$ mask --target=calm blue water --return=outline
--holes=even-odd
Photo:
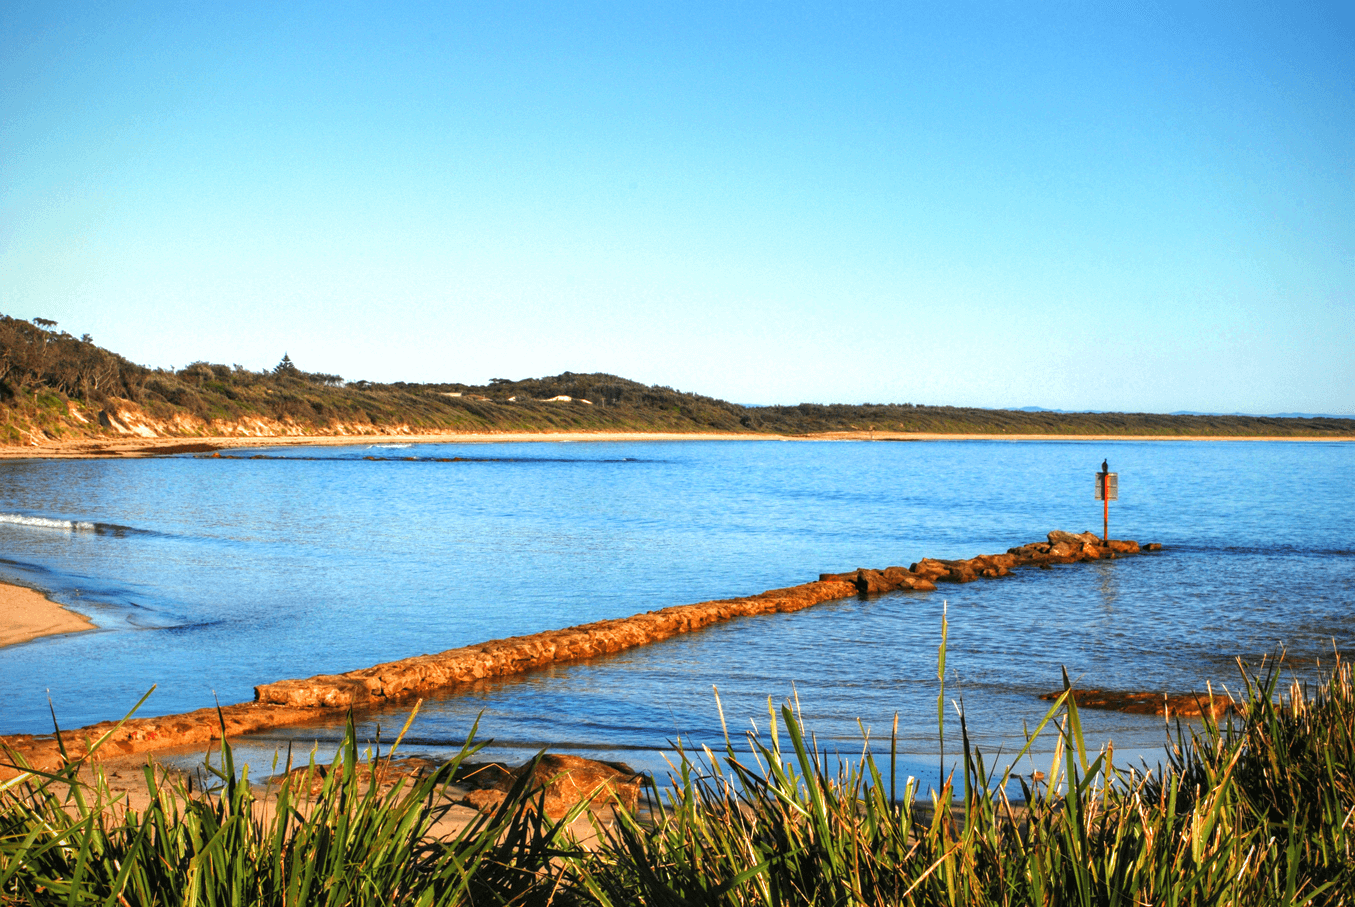
[[[715,745],[722,735],[712,687],[717,687],[731,731],[766,725],[767,704],[794,697],[821,741],[857,746],[860,719],[878,741],[899,713],[901,748],[921,756],[936,752],[936,657],[944,601],[950,621],[947,698],[963,699],[972,734],[987,745],[1010,744],[1045,713],[1037,694],[1059,688],[1061,666],[1085,686],[1180,691],[1238,685],[1237,657],[1252,663],[1283,646],[1293,669],[1305,675],[1355,640],[1355,512],[1348,500],[1355,445],[1334,443],[1157,442],[747,442],[562,443],[271,449],[269,459],[180,457],[147,461],[0,461],[0,579],[39,586],[92,617],[101,630],[0,649],[0,733],[49,731],[48,697],[64,727],[118,717],[154,684],[144,715],[250,700],[254,683],[345,670],[490,639],[811,581],[821,572],[1004,551],[1056,528],[1101,530],[1091,479],[1104,456],[1120,475],[1121,500],[1112,505],[1111,535],[1167,545],[1162,555],[1017,573],[1009,579],[827,604],[800,613],[745,619],[619,655],[466,689],[426,703],[409,736],[416,746],[433,751],[464,739],[475,717],[499,750],[572,747],[652,766],[678,735]],[[1161,719],[1084,715],[1089,734],[1127,748],[1155,746],[1164,738]],[[408,712],[392,710],[359,717],[389,740]],[[332,727],[267,735],[265,742],[332,735]]]

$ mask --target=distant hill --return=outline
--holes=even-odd
[[[1297,412],[1258,414],[1252,413],[1224,413],[1181,410],[1167,414],[1173,416],[1232,416],[1244,418],[1301,419],[1328,419],[1347,420],[1352,417],[1330,414],[1309,413]],[[1021,407],[1016,411],[1035,413],[1077,413],[1083,411],[1074,411],[1036,406]],[[1108,412],[1101,410],[1084,412],[1099,413]]]
[[[1286,413],[1280,413],[1262,414],[1262,418],[1289,419],[1349,419],[1349,417],[1331,414],[1290,412]],[[1226,414],[1214,413],[1207,413],[1192,411],[1175,411],[1171,415],[1199,416],[1204,415],[1226,415],[1244,417],[1253,417],[1255,414],[1237,413]]]
[[[957,434],[1077,434],[1355,437],[1355,419],[1057,412],[1037,409],[999,410],[904,404],[744,406],[663,386],[649,386],[608,374],[565,374],[520,380],[494,379],[488,385],[377,383],[304,371],[287,357],[267,372],[199,361],[179,370],[149,369],[94,344],[90,337],[76,338],[39,319],[34,323],[0,315],[0,444],[19,445],[54,439],[133,434],[160,436],[357,434],[456,431],[573,431],[732,432],[797,435],[858,431]]]

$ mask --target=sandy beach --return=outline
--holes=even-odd
[[[50,441],[32,446],[0,446],[0,459],[35,458],[45,459],[116,458],[134,458],[210,452],[242,448],[297,446],[362,446],[396,444],[555,442],[630,441],[790,440],[784,436],[726,433],[582,432],[499,432],[461,433],[333,435],[171,437],[155,438],[133,437],[113,437]]]
[[[605,442],[688,441],[887,441],[891,442],[972,441],[1271,441],[1308,442],[1354,441],[1353,437],[1297,437],[1273,436],[1033,434],[955,434],[871,431],[829,432],[805,435],[703,432],[697,433],[640,432],[500,432],[408,434],[173,437],[114,437],[55,440],[29,446],[0,446],[0,459],[32,459],[138,458],[221,451],[242,448],[293,446],[355,446],[380,444]]]
[[[0,583],[0,647],[26,642],[39,637],[94,629],[95,625],[83,616],[52,601],[39,592],[25,587]]]

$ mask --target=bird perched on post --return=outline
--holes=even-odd
[[[1101,470],[1103,474],[1108,474],[1109,470],[1108,469],[1108,465],[1107,461],[1103,459]]]

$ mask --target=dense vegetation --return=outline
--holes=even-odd
[[[843,431],[1024,434],[1247,435],[1343,437],[1355,435],[1355,419],[1033,412],[905,404],[745,406],[603,374],[573,374],[519,380],[495,379],[487,385],[377,383],[303,371],[285,355],[272,370],[254,371],[238,366],[195,362],[179,370],[149,369],[95,345],[90,337],[74,338],[43,318],[29,322],[0,315],[0,444],[117,433],[138,420],[159,435],[192,435],[276,433],[619,430],[682,432],[721,431],[799,435]]]
[[[591,849],[574,842],[564,821],[545,820],[532,791],[520,784],[497,810],[449,841],[427,836],[442,785],[460,761],[420,781],[380,793],[375,763],[364,784],[352,731],[314,800],[283,789],[275,812],[256,810],[254,793],[234,777],[229,746],[222,744],[223,790],[211,796],[150,776],[158,792],[144,813],[110,809],[107,787],[79,783],[76,765],[49,775],[32,773],[0,787],[0,904],[133,905],[438,905],[471,904],[646,905],[1344,905],[1355,900],[1355,692],[1348,667],[1340,664],[1312,696],[1296,686],[1277,697],[1276,674],[1247,681],[1247,699],[1234,723],[1178,731],[1162,765],[1150,771],[1116,768],[1108,751],[1090,754],[1081,735],[1077,707],[1067,691],[1035,733],[1054,726],[1058,748],[1046,779],[1029,783],[1005,772],[995,776],[960,724],[964,767],[958,790],[949,778],[925,801],[911,783],[896,792],[871,755],[843,764],[815,750],[792,709],[784,708],[769,740],[751,739],[751,753],[682,761],[668,788],[654,791],[648,815],[622,814]],[[1013,803],[1004,792],[1018,785],[1023,796]]]

